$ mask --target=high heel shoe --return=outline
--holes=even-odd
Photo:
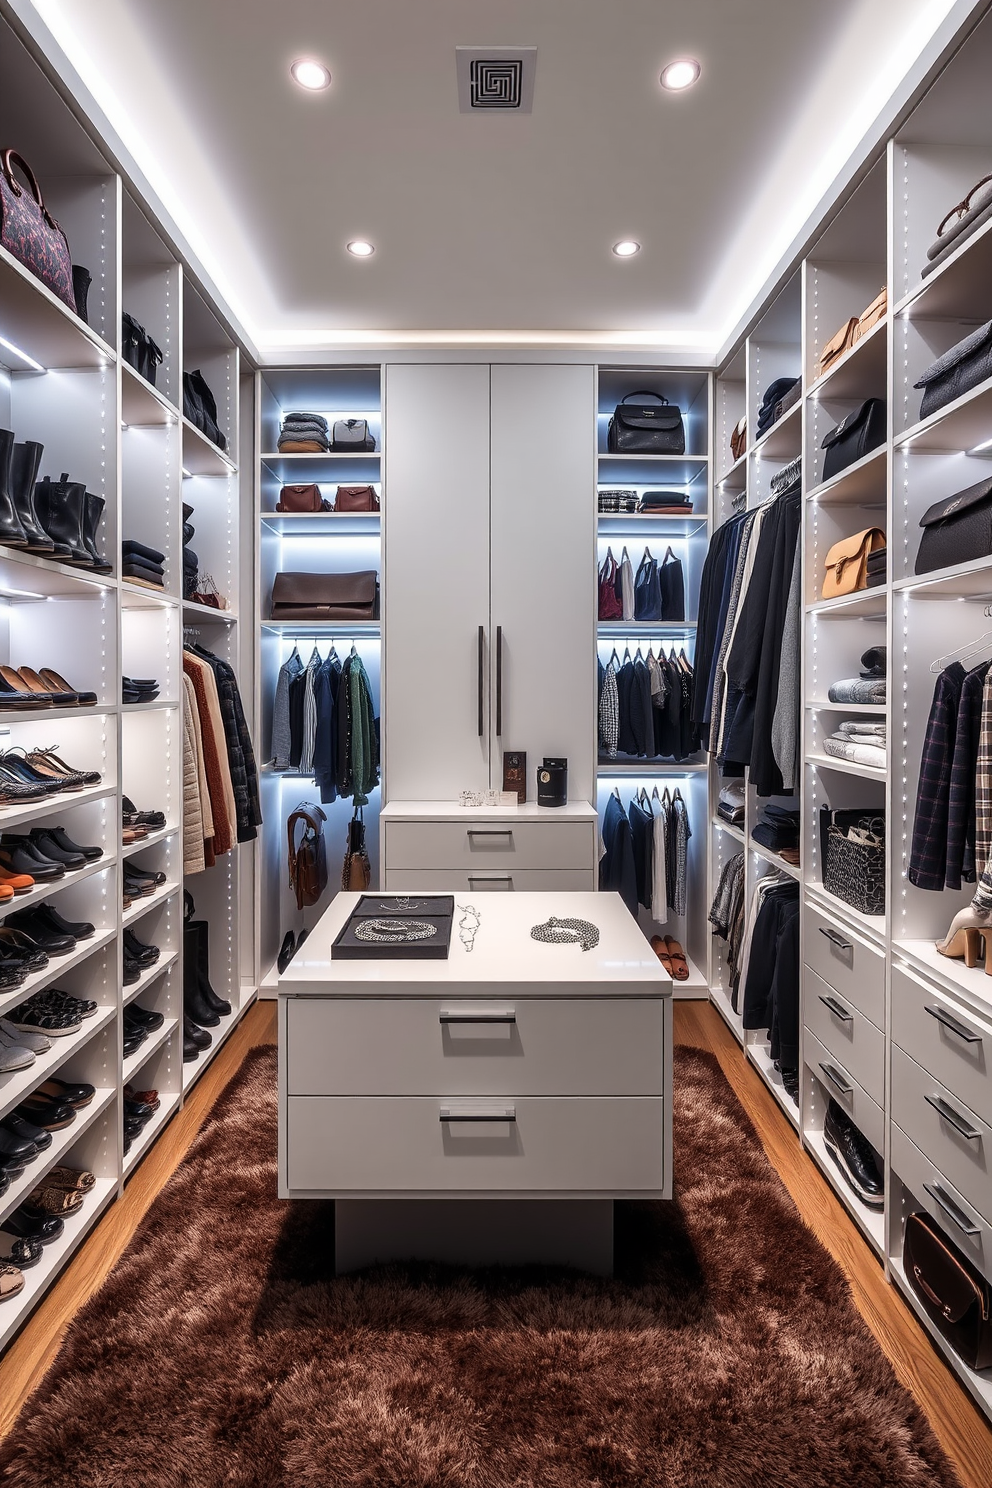
[[[951,958],[964,959],[966,967],[974,968],[977,964],[983,938],[981,932],[990,925],[992,914],[976,912],[972,906],[968,906],[955,916],[943,941],[935,943],[938,953]]]

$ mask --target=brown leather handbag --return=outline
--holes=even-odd
[[[869,332],[887,314],[887,289],[884,285],[879,293],[858,319],[855,329],[852,335],[852,344],[855,344]]]
[[[904,1239],[903,1262],[906,1276],[924,1310],[940,1333],[971,1369],[982,1370],[992,1365],[992,1285],[944,1233],[941,1227],[926,1212],[915,1212],[908,1217]]]
[[[328,512],[332,510],[331,503],[323,499],[316,483],[286,485],[282,487],[276,508],[277,512],[298,513],[307,513]]]
[[[328,880],[325,847],[322,826],[327,817],[319,806],[304,802],[288,817],[288,850],[289,884],[295,895],[299,910],[317,903],[326,888]],[[303,825],[303,834],[297,843],[297,827]]]
[[[334,510],[340,513],[380,512],[379,497],[372,485],[339,485],[337,489]]]
[[[815,371],[815,378],[819,379],[853,346],[858,317],[851,317],[822,347]]]
[[[731,435],[731,452],[734,462],[741,458],[746,448],[747,442],[747,420],[745,415],[738,421]]]
[[[270,618],[274,620],[298,621],[373,620],[378,618],[378,581],[376,571],[326,573],[286,572],[277,574],[273,585]]]
[[[883,530],[871,527],[833,545],[828,551],[826,557],[827,568],[822,590],[822,598],[826,600],[850,594],[867,587],[867,561],[870,554],[885,549],[886,537]]]
[[[371,880],[371,867],[366,847],[364,822],[362,808],[357,806],[348,827],[347,846],[342,869],[342,890],[363,891],[369,887]]]

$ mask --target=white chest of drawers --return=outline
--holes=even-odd
[[[593,806],[579,801],[557,808],[543,808],[531,801],[519,807],[466,809],[444,802],[389,802],[380,813],[383,882],[386,891],[441,892],[449,889],[469,893],[555,890],[568,892],[597,889],[598,818]]]
[[[481,921],[470,953],[455,928],[447,961],[331,961],[330,945],[358,901],[358,894],[338,894],[279,983],[279,1190],[282,1197],[338,1200],[339,1271],[342,1265],[342,1234],[361,1206],[362,1245],[348,1249],[349,1262],[421,1252],[438,1258],[546,1259],[557,1219],[574,1238],[588,1217],[602,1238],[616,1198],[671,1196],[671,984],[617,894],[515,892],[476,898]],[[600,942],[592,951],[534,941],[529,930],[552,915],[588,919],[600,929]],[[454,1230],[485,1200],[487,1247],[467,1242],[459,1253]],[[500,1219],[512,1204],[512,1254],[499,1249]],[[528,1254],[523,1233],[530,1219],[537,1223],[536,1249]],[[403,1219],[417,1216],[417,1241],[404,1234]],[[456,905],[468,898],[455,887]]]

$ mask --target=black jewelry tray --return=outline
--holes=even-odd
[[[425,905],[424,911],[407,909],[403,914],[379,909],[378,904],[387,902],[386,896],[363,896],[331,946],[331,959],[354,960],[440,960],[448,958],[454,907],[453,896],[420,896],[411,896],[411,902]],[[405,944],[379,941],[366,941],[358,939],[355,932],[362,923],[379,918],[393,922],[419,920],[436,925],[437,934],[429,939]],[[425,912],[428,904],[431,912]]]
[[[452,895],[438,894],[363,894],[350,918],[431,918],[442,917],[453,918],[454,900]]]

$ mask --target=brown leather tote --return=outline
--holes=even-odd
[[[378,618],[378,581],[376,571],[328,573],[288,572],[276,574],[273,586],[270,618],[274,620],[296,621],[319,620],[323,621],[352,620],[372,621]]]
[[[949,1238],[929,1214],[921,1211],[911,1214],[907,1220],[904,1239],[903,1262],[907,1278],[924,1310],[940,1333],[972,1370],[983,1370],[992,1365],[992,1285]]]
[[[302,909],[316,904],[326,888],[328,880],[325,846],[322,827],[327,817],[320,807],[311,803],[303,803],[288,818],[288,850],[289,884],[294,893],[298,909]],[[297,828],[302,822],[303,834],[297,844]]]
[[[286,485],[282,487],[276,508],[277,512],[296,513],[314,513],[332,510],[331,503],[323,499],[316,483]]]
[[[342,869],[342,889],[352,891],[363,891],[369,887],[371,880],[371,866],[366,847],[364,822],[362,808],[356,807],[352,819],[348,825],[348,835],[347,846]]]
[[[340,513],[356,513],[379,512],[380,508],[379,497],[372,485],[339,485],[337,489],[334,510]]]

